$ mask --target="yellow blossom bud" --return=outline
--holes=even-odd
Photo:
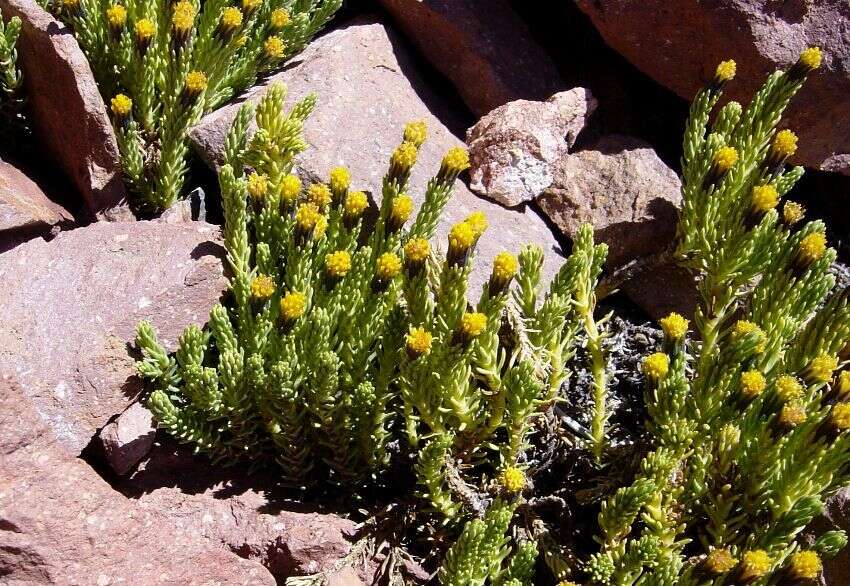
[[[837,403],[832,409],[829,417],[829,421],[836,431],[845,431],[850,429],[850,403]]]
[[[322,183],[313,183],[308,187],[307,194],[307,201],[311,203],[321,210],[328,206],[332,200],[332,194],[330,188],[326,185]]]
[[[433,337],[431,333],[420,327],[415,328],[411,328],[406,337],[406,348],[410,357],[414,359],[418,357],[429,353],[431,349]]]
[[[778,418],[778,424],[786,429],[791,429],[805,422],[806,418],[806,413],[805,408],[802,404],[793,402],[783,405]]]
[[[409,241],[404,245],[405,257],[406,259],[413,262],[418,263],[424,262],[428,257],[430,253],[430,246],[428,240],[423,238],[417,238]]]
[[[449,246],[448,257],[451,264],[456,264],[465,258],[466,253],[475,242],[475,232],[468,222],[464,221],[456,224],[452,227],[449,233]]]
[[[291,20],[289,12],[285,9],[279,8],[272,11],[270,15],[270,24],[272,29],[277,30],[283,29],[285,27],[289,24]]]
[[[732,80],[735,76],[736,72],[736,61],[729,59],[731,60],[726,60],[719,63],[716,69],[714,80],[715,84],[722,84]]]
[[[244,11],[247,15],[251,14],[262,4],[262,0],[242,0],[241,4]]]
[[[515,256],[505,251],[499,253],[494,257],[492,270],[489,283],[490,295],[495,295],[504,291],[516,274],[518,270],[518,262]]]
[[[813,232],[803,237],[798,246],[795,257],[795,263],[799,268],[804,269],[808,268],[811,264],[822,258],[826,251],[827,247],[827,243],[825,234],[821,232]]]
[[[413,202],[411,198],[405,194],[401,194],[393,199],[391,206],[390,215],[388,226],[390,232],[395,232],[399,230],[411,215],[413,208]]]
[[[822,570],[822,563],[820,557],[815,551],[809,550],[795,552],[790,557],[788,571],[792,578],[798,580],[812,580],[816,579]]]
[[[489,226],[485,213],[481,211],[474,211],[466,218],[465,222],[468,223],[474,232],[476,241],[480,238]]]
[[[106,9],[106,18],[110,29],[114,32],[118,32],[124,28],[127,18],[127,12],[124,6],[119,4],[115,4]]]
[[[738,320],[733,329],[733,334],[735,338],[740,339],[750,334],[754,334],[757,342],[756,351],[760,353],[764,351],[766,346],[766,336],[763,330],[755,323],[745,320]]]
[[[390,281],[398,275],[402,267],[401,261],[397,255],[390,252],[384,253],[378,258],[376,268],[376,275],[379,280],[384,281]]]
[[[181,0],[173,5],[172,18],[172,27],[175,37],[185,39],[194,23],[195,14],[195,10],[190,1],[185,0]]]
[[[838,367],[838,357],[822,354],[812,360],[805,372],[805,377],[808,382],[818,384],[828,382],[832,377],[833,373]]]
[[[252,279],[250,289],[252,298],[256,300],[265,300],[272,296],[276,288],[274,282],[270,276],[260,273]]]
[[[330,188],[338,202],[344,193],[349,189],[351,177],[347,168],[341,166],[333,168],[330,172]]]
[[[483,332],[487,324],[487,318],[485,314],[476,312],[465,312],[461,318],[460,333],[467,339],[475,338]]]
[[[313,238],[316,240],[323,238],[326,232],[328,225],[328,220],[327,216],[320,214],[317,219],[316,224],[313,231]]]
[[[247,190],[252,199],[259,202],[263,201],[265,199],[268,189],[268,177],[265,175],[254,173],[250,173],[247,178]]]
[[[119,119],[124,119],[128,117],[132,110],[133,101],[126,95],[120,93],[111,99],[110,107],[113,114]]]
[[[411,168],[415,163],[417,158],[418,150],[416,146],[409,142],[402,142],[394,151],[391,156],[388,174],[388,178],[401,184],[407,180]]]
[[[749,370],[741,374],[741,392],[744,397],[750,401],[762,393],[766,387],[766,380],[763,374],[756,370]]]
[[[777,397],[783,402],[788,402],[793,401],[801,397],[804,391],[803,385],[801,383],[796,377],[786,374],[779,376],[776,380],[775,385]]]
[[[734,558],[729,550],[724,548],[712,550],[707,556],[704,562],[705,570],[712,575],[719,576],[729,572],[737,565],[737,560]]]
[[[412,144],[418,148],[423,144],[427,136],[427,127],[425,121],[412,121],[405,126],[403,138],[404,141]]]
[[[187,97],[191,99],[197,97],[206,89],[208,81],[206,75],[200,71],[190,71],[187,75],[185,81],[185,93]]]
[[[61,0],[61,4],[63,8],[64,8],[70,12],[74,12],[79,8],[80,4],[80,0]]]
[[[683,339],[688,330],[689,324],[689,320],[685,319],[680,313],[672,312],[667,317],[660,319],[660,324],[665,335],[670,341],[677,341]]]
[[[772,560],[765,550],[752,550],[743,553],[739,566],[739,572],[738,576],[741,581],[750,582],[761,578],[767,575],[771,568],[772,564]]]
[[[263,47],[264,53],[267,58],[271,60],[278,60],[284,57],[285,47],[283,40],[278,35],[272,35],[265,40]]]
[[[281,184],[281,200],[287,204],[293,204],[297,199],[302,187],[301,181],[297,175],[289,174],[282,179]]]
[[[850,396],[850,371],[846,370],[842,370],[839,374],[834,384],[833,389],[836,398],[840,401],[846,401]]]
[[[790,226],[796,224],[804,218],[806,209],[800,204],[793,201],[788,201],[783,205],[782,216],[782,220],[785,225]]]
[[[296,224],[302,232],[307,233],[311,232],[316,226],[318,220],[321,215],[316,205],[311,203],[304,203],[299,206],[295,216]]]
[[[243,19],[243,13],[236,7],[231,6],[223,9],[221,15],[219,23],[219,30],[223,33],[228,36],[242,25]]]
[[[285,320],[292,321],[296,320],[304,314],[306,307],[306,298],[304,294],[299,292],[289,292],[280,300],[280,310],[281,314]]]
[[[144,49],[149,45],[150,41],[156,32],[156,28],[152,21],[146,18],[144,18],[137,21],[134,26],[135,36],[137,42],[140,47]]]
[[[501,486],[507,493],[514,494],[520,493],[525,487],[527,481],[525,473],[519,468],[512,466],[507,466],[502,472],[499,477],[499,483]]]
[[[437,177],[437,181],[442,184],[448,184],[454,181],[460,173],[469,168],[470,164],[467,150],[460,147],[453,147],[448,150],[443,159]]]
[[[779,195],[776,189],[771,184],[754,186],[751,195],[751,206],[752,210],[758,213],[764,213],[776,207],[779,201]]]
[[[351,256],[347,251],[341,250],[326,255],[325,260],[326,271],[329,276],[336,279],[341,278],[347,275],[351,268]]]
[[[730,146],[722,146],[715,154],[713,158],[713,164],[718,174],[725,174],[737,163],[739,156],[737,150]]]
[[[774,164],[780,163],[795,153],[797,149],[798,138],[795,133],[788,129],[784,129],[779,131],[775,136],[770,148],[768,156],[769,163]]]
[[[646,377],[653,381],[661,380],[667,376],[669,369],[669,358],[666,354],[659,352],[650,354],[643,362],[643,371]]]
[[[812,71],[819,68],[822,62],[822,53],[820,47],[810,47],[802,51],[797,61],[787,72],[787,76],[793,80],[799,80]]]
[[[344,204],[344,213],[346,217],[355,220],[359,218],[368,207],[368,199],[365,193],[361,191],[354,191],[347,194]]]

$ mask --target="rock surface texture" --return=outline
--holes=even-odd
[[[312,43],[300,57],[301,62],[274,76],[270,80],[285,83],[289,89],[289,103],[314,91],[319,97],[316,109],[306,122],[305,135],[309,148],[296,160],[304,176],[325,181],[331,168],[345,164],[351,171],[353,188],[365,189],[377,194],[391,154],[400,141],[404,125],[411,120],[425,120],[430,137],[421,148],[418,162],[413,170],[409,192],[417,204],[421,202],[427,180],[437,172],[446,149],[463,143],[451,133],[446,124],[433,113],[445,111],[442,101],[413,72],[410,59],[392,33],[380,22],[360,21],[345,28],[333,31]],[[528,242],[539,244],[546,253],[545,275],[551,278],[562,263],[558,243],[543,219],[530,209],[510,210],[477,197],[460,180],[438,228],[437,242],[445,250],[445,236],[452,225],[479,208],[487,214],[491,227],[478,244],[476,266],[470,285],[471,295],[475,297],[489,274],[492,258],[502,250],[518,251],[521,244]],[[220,156],[225,136],[239,107],[234,103],[206,116],[189,134],[194,146],[206,160],[213,162]],[[266,89],[258,86],[247,93],[248,99],[258,99]]]
[[[22,30],[18,45],[18,64],[22,70],[30,117],[37,136],[49,154],[59,165],[83,197],[81,208],[91,215],[110,217],[118,206],[122,205],[125,196],[118,149],[111,123],[88,62],[70,30],[37,5],[34,0],[0,0],[0,11],[6,19],[16,15],[22,19]]]
[[[537,45],[524,22],[515,14],[508,0],[380,0],[404,33],[436,68],[454,83],[460,95],[473,113],[480,116],[496,107],[518,98],[543,99],[562,88],[557,68],[545,51]]]
[[[513,101],[497,108],[485,116],[468,131],[467,135],[470,157],[470,188],[475,192],[510,207],[533,199],[552,184],[557,161],[566,154],[598,104],[589,91],[581,87],[554,95],[545,102],[522,100]]]
[[[153,446],[156,433],[156,426],[152,415],[148,409],[139,402],[135,402],[116,418],[101,430],[99,436],[105,458],[115,472],[120,475],[128,474],[150,451]]]
[[[188,323],[205,324],[209,310],[225,288],[221,259],[222,252],[217,227],[202,223],[180,224],[102,222],[61,234],[51,241],[30,241],[0,255],[0,281],[16,285],[6,289],[0,309],[0,373],[11,373],[19,380],[26,395],[63,444],[76,455],[112,417],[123,411],[142,388],[135,377],[135,365],[129,344],[134,340],[136,324],[143,319],[151,320],[164,342],[173,350],[178,336]]]
[[[602,2],[578,0],[578,4],[589,16],[608,44],[622,54],[641,70],[686,99],[691,99],[700,86],[710,78],[717,63],[730,57],[737,61],[738,74],[734,82],[729,84],[726,95],[737,100],[747,100],[776,66],[784,68],[795,62],[799,53],[808,46],[819,45],[824,53],[824,65],[810,79],[792,103],[784,122],[800,135],[800,146],[795,162],[814,168],[850,174],[850,66],[850,44],[847,31],[850,27],[850,5],[844,0],[773,2],[742,0],[734,2],[706,2],[655,0],[640,2],[621,0]]]
[[[18,234],[22,236],[33,236],[47,232],[54,226],[71,221],[72,217],[64,208],[50,200],[36,184],[17,168],[6,162],[0,160],[0,252],[3,248],[3,242],[10,234]]]

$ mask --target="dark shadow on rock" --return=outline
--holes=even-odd
[[[221,244],[213,241],[204,241],[195,246],[190,255],[194,261],[206,256],[213,256],[222,260],[225,261],[227,254],[225,247]]]

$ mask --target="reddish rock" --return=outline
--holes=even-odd
[[[0,575],[7,584],[220,584],[275,584],[274,578],[259,562],[244,559],[207,539],[196,528],[173,522],[167,510],[143,507],[115,491],[82,460],[74,457],[59,443],[21,386],[4,377],[0,382],[0,492]]]
[[[677,210],[681,205],[681,184],[677,176],[657,155],[648,144],[633,138],[613,135],[602,139],[589,150],[581,151],[564,156],[558,161],[552,185],[537,200],[543,210],[557,227],[568,237],[572,237],[582,223],[589,222],[594,225],[596,241],[609,244],[608,268],[620,267],[633,259],[661,251],[673,240],[677,219]]]
[[[23,22],[18,47],[18,63],[23,73],[28,110],[36,135],[50,155],[68,176],[82,196],[85,209],[93,215],[111,217],[111,209],[121,205],[125,196],[118,149],[112,126],[88,62],[70,30],[37,5],[36,0],[0,0],[0,9],[4,17],[19,16]]]
[[[451,80],[471,111],[479,116],[507,102],[518,99],[544,99],[563,87],[557,68],[545,51],[536,44],[525,24],[512,9],[508,0],[379,0],[407,36],[438,70]]]
[[[377,193],[391,154],[400,141],[405,122],[424,119],[429,129],[429,138],[421,148],[418,162],[413,171],[409,193],[417,203],[421,202],[427,180],[437,172],[443,155],[448,148],[463,144],[433,112],[446,112],[446,104],[417,77],[414,66],[400,41],[380,22],[360,21],[345,28],[333,31],[313,42],[299,57],[300,61],[270,79],[285,83],[289,90],[288,104],[314,91],[319,97],[316,108],[305,124],[305,137],[309,148],[297,158],[297,163],[305,177],[326,179],[331,168],[341,164],[350,167],[353,187]],[[531,209],[509,210],[476,196],[459,180],[438,229],[437,243],[445,249],[445,237],[451,225],[463,219],[472,211],[481,210],[487,214],[491,227],[479,243],[475,270],[470,285],[471,296],[476,296],[489,275],[492,258],[503,249],[518,251],[523,242],[539,244],[546,252],[544,275],[550,279],[561,263],[557,241],[544,221]],[[213,162],[220,157],[225,136],[240,105],[232,104],[208,115],[190,133],[190,141],[207,161]],[[250,89],[246,97],[255,100],[263,94],[265,87]]]
[[[124,475],[132,471],[135,466],[148,454],[153,446],[156,433],[156,425],[149,410],[138,401],[131,405],[113,421],[101,430],[99,436],[105,458],[115,472],[120,475]]]
[[[692,273],[686,269],[671,263],[665,263],[660,266],[651,267],[622,285],[623,292],[656,322],[674,311],[679,313],[689,319],[693,319],[699,300],[696,282]]]
[[[80,452],[100,428],[129,405],[142,387],[135,377],[135,361],[130,349],[139,320],[150,319],[166,345],[173,350],[177,337],[189,323],[205,323],[211,306],[217,301],[226,284],[220,258],[223,253],[217,227],[202,223],[172,225],[152,222],[100,223],[59,234],[53,241],[32,240],[0,256],[0,278],[7,288],[0,309],[0,372],[14,373],[41,415],[72,454]]]
[[[727,97],[747,102],[767,75],[778,67],[787,68],[807,46],[818,45],[824,50],[823,68],[813,75],[792,103],[785,122],[800,135],[800,147],[794,162],[816,168],[850,174],[850,72],[847,66],[850,56],[847,31],[850,26],[850,8],[845,0],[802,0],[780,3],[766,3],[760,0],[741,0],[734,2],[695,2],[691,0],[608,1],[578,0],[579,7],[588,14],[606,42],[644,72],[686,99],[692,99],[697,90],[710,78],[718,62],[732,57],[738,64],[737,78],[727,86]]]
[[[29,235],[37,235],[49,231],[52,227],[72,220],[72,215],[59,205],[50,200],[38,186],[22,172],[12,165],[0,159],[0,238],[5,233],[14,232]]]
[[[582,87],[553,95],[545,102],[517,100],[496,108],[485,116],[467,132],[470,158],[470,188],[476,193],[510,207],[532,200],[552,183],[556,162],[568,152],[597,104],[590,92]]]

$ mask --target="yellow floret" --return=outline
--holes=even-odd
[[[820,259],[825,254],[827,247],[827,242],[825,234],[821,232],[814,232],[805,236],[800,242],[798,246],[797,253],[799,260],[808,265]]]
[[[112,28],[119,29],[123,28],[126,22],[127,16],[126,9],[121,4],[116,4],[109,7],[106,11],[106,16],[108,23]]]
[[[525,487],[527,482],[525,473],[520,469],[513,466],[509,466],[504,469],[499,478],[499,484],[503,487],[506,492],[513,494],[520,493]]]
[[[838,367],[839,362],[837,357],[824,354],[822,354],[813,359],[806,370],[806,375],[809,380],[816,383],[824,383],[829,381],[832,377],[833,373]]]
[[[404,141],[394,151],[391,156],[391,166],[399,168],[404,170],[408,170],[415,164],[418,153],[417,148],[414,144]]]
[[[753,550],[743,553],[740,565],[740,578],[744,581],[752,581],[764,577],[770,571],[772,564],[772,560],[765,550]]]
[[[156,31],[156,27],[151,20],[144,18],[137,21],[134,27],[136,39],[141,43],[145,43],[153,37]]]
[[[830,414],[830,421],[834,427],[840,431],[844,431],[850,429],[850,403],[838,403],[833,408]]]
[[[766,337],[763,330],[755,323],[745,320],[738,320],[735,325],[733,330],[735,338],[741,338],[749,334],[755,334],[757,342],[758,342],[756,348],[757,352],[763,352],[766,344]]]
[[[427,138],[427,127],[425,121],[411,121],[405,126],[403,138],[404,141],[412,144],[417,147],[421,146]]]
[[[783,222],[789,226],[795,224],[801,220],[802,220],[805,215],[805,207],[798,203],[793,201],[788,201],[783,205],[782,216]]]
[[[252,279],[250,289],[252,298],[260,300],[265,300],[272,296],[275,290],[275,284],[271,277],[265,274],[260,273]]]
[[[667,338],[674,341],[683,339],[688,330],[689,325],[689,321],[680,314],[672,311],[667,317],[660,319],[660,324]]]
[[[206,75],[200,71],[191,71],[186,75],[185,85],[187,92],[191,95],[196,96],[206,89],[208,81]]]
[[[465,220],[474,231],[476,241],[485,232],[489,225],[485,212],[479,211],[474,211]]]
[[[822,563],[818,554],[814,551],[810,550],[795,552],[790,558],[788,569],[792,577],[799,580],[813,580],[817,578],[822,569]]]
[[[383,281],[389,281],[399,274],[402,267],[401,259],[396,254],[389,252],[383,254],[377,259],[376,276]]]
[[[336,193],[342,193],[349,189],[351,177],[347,168],[341,166],[333,168],[330,172],[330,186],[332,191]]]
[[[354,191],[347,194],[344,204],[344,210],[346,215],[350,217],[357,218],[365,211],[368,206],[368,199],[365,193],[361,191]]]
[[[455,175],[467,169],[470,165],[468,151],[461,147],[451,147],[446,153],[442,161],[442,165],[446,170]]]
[[[842,370],[838,376],[834,384],[834,389],[837,397],[841,400],[846,400],[850,394],[850,371],[846,370]]]
[[[763,374],[756,370],[750,370],[741,374],[741,391],[743,396],[748,399],[753,399],[762,393],[766,387],[766,380]]]
[[[243,9],[249,14],[256,10],[262,3],[262,0],[242,0],[241,4]]]
[[[713,160],[714,165],[718,172],[723,173],[728,172],[735,164],[738,160],[739,156],[737,151],[735,148],[728,146],[723,146],[715,154]]]
[[[313,183],[308,187],[307,194],[307,201],[320,209],[325,208],[332,200],[332,196],[330,188],[326,185],[322,183]]]
[[[279,36],[273,35],[268,37],[264,43],[264,53],[268,59],[279,59],[283,57],[285,50],[285,46],[283,41]]]
[[[172,23],[175,32],[182,33],[187,33],[191,28],[193,24],[195,15],[195,10],[191,3],[186,0],[181,0],[175,4],[173,8]]]
[[[69,9],[73,9],[77,8],[80,4],[80,0],[61,0],[61,5],[66,8]]]
[[[456,251],[463,252],[469,249],[475,243],[475,232],[468,222],[464,221],[456,224],[451,228],[449,235],[449,247],[450,251]]]
[[[705,568],[710,574],[718,576],[729,572],[737,565],[737,561],[728,549],[715,549],[709,553],[705,560]]]
[[[808,48],[801,52],[798,60],[800,64],[810,71],[819,68],[822,62],[822,53],[820,48],[816,46]]]
[[[328,220],[327,216],[320,214],[317,219],[316,224],[313,231],[313,235],[314,239],[318,240],[324,237],[328,226]]]
[[[404,249],[406,259],[412,262],[417,263],[424,262],[428,257],[430,253],[430,246],[428,240],[424,238],[417,238],[409,241],[405,244]]]
[[[247,190],[250,196],[254,199],[260,201],[264,199],[267,193],[268,187],[268,178],[266,175],[255,173],[250,173],[247,178]]]
[[[774,158],[782,160],[793,155],[796,152],[798,139],[797,135],[789,129],[785,129],[778,132],[774,138],[771,148],[771,154]]]
[[[504,282],[510,281],[516,274],[518,270],[518,259],[512,254],[504,251],[497,254],[494,259],[493,264],[492,275],[497,281]]]
[[[325,260],[326,270],[329,276],[335,278],[342,278],[351,270],[351,255],[346,251],[336,251],[326,255]]]
[[[659,352],[650,354],[643,362],[643,371],[646,377],[652,380],[660,380],[667,376],[669,369],[669,358],[666,354]]]
[[[715,74],[715,80],[722,83],[730,81],[735,77],[736,71],[736,61],[729,59],[731,60],[725,60],[718,64]]]
[[[112,98],[110,104],[111,110],[116,117],[121,118],[127,117],[131,113],[133,102],[126,94],[118,94]]]
[[[778,421],[781,426],[788,428],[793,428],[805,422],[806,418],[806,412],[804,406],[798,403],[788,403],[783,406],[780,412]]]
[[[485,314],[476,312],[467,312],[462,315],[460,329],[463,335],[469,338],[473,338],[476,337],[482,333],[486,327],[487,323],[487,318]]]
[[[221,28],[227,31],[232,31],[241,26],[243,19],[243,13],[237,8],[232,6],[223,9],[220,20]]]
[[[282,179],[281,184],[281,199],[286,203],[290,204],[295,202],[301,190],[302,186],[301,181],[297,175],[289,174]]]
[[[289,24],[291,20],[289,12],[285,9],[279,8],[272,11],[270,15],[270,23],[272,28],[276,30],[280,30]]]
[[[406,337],[406,348],[409,353],[417,357],[429,353],[431,349],[433,337],[431,333],[420,327],[410,329]]]
[[[786,374],[785,374],[778,377],[775,383],[776,392],[779,399],[783,402],[788,402],[799,398],[803,393],[804,389],[802,384],[796,377]]]
[[[413,208],[413,202],[411,198],[404,194],[402,194],[393,199],[390,215],[393,222],[399,225],[404,224],[411,215]]]
[[[761,185],[753,187],[751,197],[751,205],[754,210],[758,212],[766,212],[774,208],[778,205],[779,195],[776,189],[771,184]]]
[[[304,313],[306,306],[306,298],[304,294],[299,292],[289,292],[280,300],[280,307],[281,315],[287,320],[292,321],[301,317]]]
[[[308,232],[314,229],[321,215],[316,205],[309,203],[304,203],[299,206],[295,216],[297,226],[304,232]]]

